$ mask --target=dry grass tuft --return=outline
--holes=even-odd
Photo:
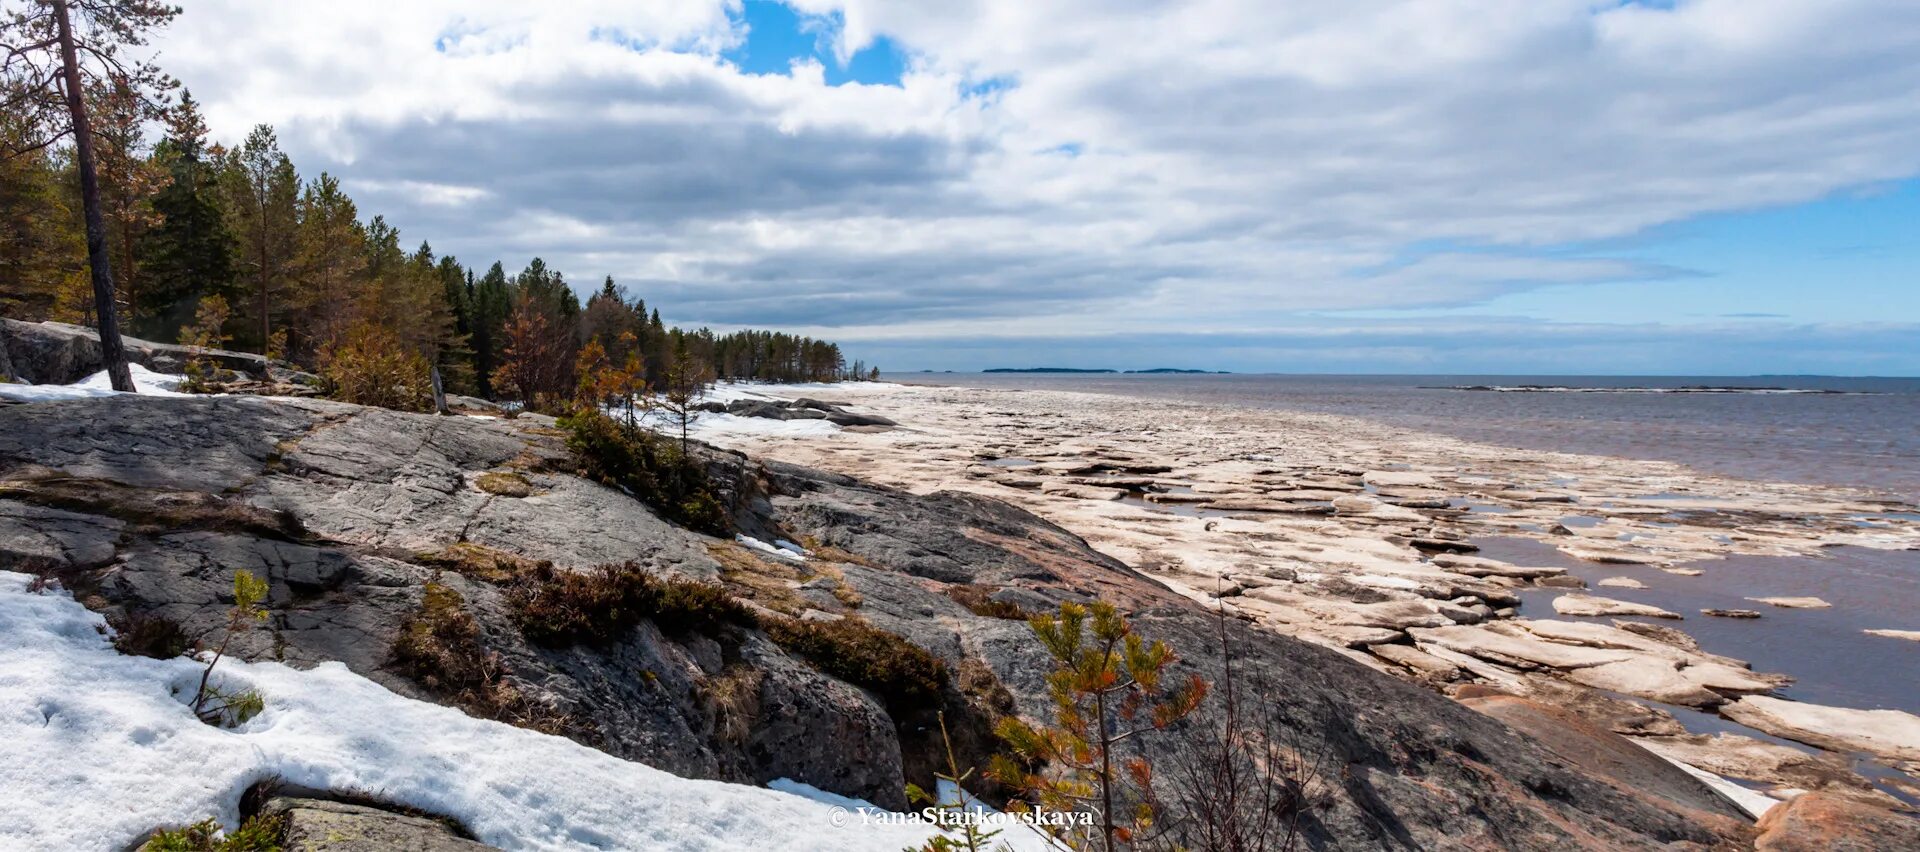
[[[574,727],[569,717],[526,697],[507,680],[507,669],[496,652],[489,651],[482,645],[478,625],[465,608],[465,599],[455,590],[442,583],[427,583],[420,608],[403,621],[392,651],[392,665],[402,673],[471,714],[551,734],[566,734]]]
[[[114,647],[123,654],[144,656],[159,659],[172,659],[185,655],[192,644],[182,627],[174,620],[162,616],[143,614],[130,614],[115,625]]]
[[[948,676],[946,666],[938,657],[898,635],[877,628],[856,616],[823,622],[772,618],[764,620],[761,626],[771,640],[789,652],[807,660],[826,674],[873,691],[896,713],[938,707]]]
[[[438,552],[418,555],[416,561],[430,567],[452,570],[471,578],[497,585],[504,585],[550,567],[550,563],[520,556],[469,542],[458,542]]]
[[[757,620],[751,611],[718,585],[682,579],[655,577],[636,562],[603,566],[583,571],[542,570],[507,589],[516,622],[529,641],[555,648],[581,644],[603,646],[620,640],[642,620],[650,620],[664,632],[714,634],[729,626],[752,626]]]
[[[533,492],[533,486],[526,477],[518,473],[507,471],[489,471],[478,476],[475,484],[481,490],[494,495],[518,498],[529,497]]]
[[[746,665],[730,665],[719,674],[706,680],[702,685],[708,705],[714,714],[714,735],[721,741],[737,746],[745,743],[760,713],[759,695],[764,673]]]
[[[715,542],[708,545],[708,552],[719,563],[723,582],[753,602],[768,609],[788,615],[797,615],[809,607],[809,602],[798,594],[797,587],[804,577],[796,566],[760,556],[746,548],[732,542]]]
[[[962,585],[953,585],[944,590],[946,595],[975,614],[984,617],[1012,620],[1027,620],[1034,615],[1016,604],[993,599],[989,590],[980,586]]]

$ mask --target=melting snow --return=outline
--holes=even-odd
[[[216,678],[229,688],[255,688],[265,697],[266,711],[235,730],[219,729],[197,722],[182,699],[192,691],[201,665],[187,658],[160,660],[119,654],[111,647],[105,621],[58,590],[33,595],[24,574],[0,571],[0,790],[7,790],[7,806],[0,810],[0,849],[124,848],[158,827],[186,825],[213,815],[232,827],[239,797],[251,782],[274,775],[297,787],[368,791],[393,802],[458,818],[485,842],[508,849],[861,850],[892,852],[926,841],[928,828],[912,824],[862,825],[857,809],[868,806],[785,781],[775,789],[682,778],[558,738],[467,716],[454,709],[401,697],[331,661],[304,672],[276,663],[223,662]],[[1038,849],[1030,834],[1015,841]]]
[[[784,539],[778,540],[775,545],[756,538],[742,534],[735,534],[735,541],[747,547],[780,557],[794,560],[803,561],[810,555],[808,551],[800,546]]]
[[[67,385],[37,385],[0,383],[0,397],[23,402],[44,402],[114,396],[120,392],[113,391],[107,373],[103,370],[75,383]],[[129,363],[129,371],[140,394],[167,397],[191,396],[177,391],[177,387],[186,379],[183,375],[156,373],[138,364]]]

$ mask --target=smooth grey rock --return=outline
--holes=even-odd
[[[10,569],[34,560],[56,563],[64,567],[88,568],[103,565],[112,560],[125,524],[118,520],[0,499],[0,569]]]
[[[445,821],[370,806],[316,798],[277,797],[268,801],[261,813],[267,816],[285,815],[287,824],[283,848],[289,852],[391,852],[396,849],[411,852],[479,852],[496,848],[460,836]]]
[[[457,394],[448,394],[446,398],[450,409],[464,409],[497,413],[502,413],[506,411],[505,407],[491,401],[476,397]]]
[[[0,435],[0,470],[29,465],[56,470],[68,477],[103,480],[143,488],[221,493],[241,487],[259,475],[280,454],[280,442],[303,435],[323,421],[329,412],[343,412],[357,407],[314,401],[269,400],[251,397],[163,398],[123,395],[110,397],[12,406],[5,409]]]
[[[1729,800],[1677,766],[1609,730],[1595,726],[1570,711],[1518,696],[1488,696],[1463,699],[1464,705],[1498,719],[1531,736],[1559,756],[1594,775],[1615,781],[1625,790],[1661,797],[1681,806],[1737,820],[1747,819],[1746,813]]]
[[[97,331],[85,327],[53,322],[30,323],[0,317],[0,348],[5,348],[5,374],[37,384],[69,384],[104,368]],[[268,378],[269,361],[261,355],[220,350],[197,351],[190,347],[159,343],[123,336],[122,343],[129,361],[163,373],[180,373],[188,361],[197,357],[211,362],[220,368],[235,371],[256,379]]]

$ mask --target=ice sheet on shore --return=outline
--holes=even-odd
[[[813,438],[830,436],[839,433],[842,427],[822,419],[781,420],[757,417],[747,417],[724,413],[703,413],[690,426],[690,434],[703,438],[730,435],[799,438]]]
[[[515,850],[611,849],[761,850],[776,840],[780,849],[893,851],[926,841],[927,829],[911,825],[863,825],[857,814],[836,826],[834,806],[789,792],[680,777],[555,737],[467,716],[454,709],[401,697],[333,662],[302,671],[276,663],[223,662],[216,678],[229,688],[259,690],[266,710],[235,730],[218,729],[198,722],[182,698],[193,691],[201,666],[191,659],[160,660],[119,654],[110,645],[104,620],[59,591],[29,593],[27,575],[0,571],[0,785],[11,797],[0,819],[0,848],[23,851],[126,847],[156,828],[189,824],[212,815],[233,826],[242,790],[269,775],[306,788],[371,791],[387,801],[457,818],[486,843]]]

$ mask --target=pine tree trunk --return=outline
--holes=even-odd
[[[258,274],[260,275],[259,288],[259,310],[260,314],[261,354],[271,360],[274,356],[271,345],[271,337],[269,287],[269,276],[267,270],[267,249],[262,249]],[[265,213],[263,204],[261,217],[262,223],[260,227],[264,228]]]
[[[135,392],[119,332],[114,302],[115,293],[107,248],[92,139],[85,108],[82,84],[69,15],[67,0],[52,0],[64,69],[65,96],[71,117],[83,198],[88,256],[103,361],[113,389],[122,392]]]
[[[430,370],[430,377],[433,400],[436,413],[440,415],[448,415],[450,411],[447,402],[439,366],[435,363]]]

